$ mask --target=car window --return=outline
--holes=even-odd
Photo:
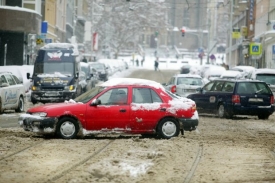
[[[267,84],[265,83],[259,83],[255,82],[257,83],[249,82],[241,82],[243,83],[239,83],[237,90],[237,93],[240,94],[272,94],[272,93]]]
[[[275,85],[275,74],[257,74],[256,77],[257,80],[263,81],[269,84]]]
[[[16,85],[16,83],[12,77],[11,76],[11,75],[6,74],[5,76],[10,86],[11,85]]]
[[[186,77],[178,77],[177,82],[177,86],[178,84],[193,85],[197,85],[201,86],[203,84],[202,79],[198,78]]]
[[[133,97],[132,99],[133,103],[148,103],[161,102],[162,104],[162,100],[159,96],[154,90],[147,88],[133,88]]]
[[[173,77],[169,80],[168,85],[173,85],[175,82],[175,77]]]
[[[222,91],[223,86],[224,82],[222,81],[217,81],[211,91]]]
[[[18,84],[23,83],[14,75],[12,75],[13,79],[17,82],[15,83]]]
[[[235,84],[234,82],[225,82],[224,86],[222,90],[222,91],[229,92],[233,92],[233,91]]]
[[[98,99],[100,99],[102,105],[118,105],[127,104],[128,98],[128,89],[126,88],[114,88],[116,89],[111,89],[106,92],[99,97]]]
[[[206,84],[203,88],[203,90],[207,91],[211,91],[211,89],[213,86],[215,82],[210,82]]]
[[[4,83],[8,83],[4,75],[2,75],[1,78],[2,85]]]

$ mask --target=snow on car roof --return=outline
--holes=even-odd
[[[224,72],[223,73],[221,76],[221,78],[224,77],[235,77],[239,75],[241,75],[240,71],[231,70],[227,70]]]
[[[151,80],[142,79],[134,78],[113,78],[101,84],[101,86],[107,86],[124,85],[141,85],[152,86],[156,88],[160,88],[164,90],[165,90],[163,86],[159,83]]]
[[[68,49],[68,50],[72,49],[73,51],[73,55],[79,55],[79,51],[78,50],[77,45],[72,44],[68,43],[51,43],[47,44],[44,46],[40,48],[42,49]]]
[[[198,78],[203,78],[199,75],[195,74],[178,74],[174,76],[179,77],[185,77]]]
[[[244,71],[248,71],[253,70],[256,68],[252,66],[236,66],[231,69],[233,70],[239,70],[240,71],[241,69],[242,73]]]

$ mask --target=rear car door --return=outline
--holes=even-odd
[[[155,129],[156,125],[160,119],[164,116],[165,116],[166,111],[166,107],[161,98],[157,93],[156,91],[151,88],[143,87],[133,87],[132,90],[132,95],[131,112],[130,116],[131,120],[131,128],[136,132],[153,132]]]
[[[130,114],[130,108],[129,101],[128,88],[127,87],[124,87],[120,88],[112,88],[108,90],[103,93],[97,98],[101,100],[101,104],[96,106],[90,106],[87,110],[87,115],[86,119],[87,123],[87,130],[113,131],[120,132],[129,131],[130,119],[129,120]]]

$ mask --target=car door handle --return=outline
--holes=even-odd
[[[160,111],[166,111],[166,108],[161,108]]]
[[[122,112],[126,112],[126,109],[121,109],[118,111]]]

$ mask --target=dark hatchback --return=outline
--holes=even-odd
[[[188,95],[187,98],[189,98],[196,102],[197,109],[199,113],[212,113],[217,114],[220,118],[231,118],[235,115],[249,115],[258,116],[259,119],[268,119],[270,115],[274,112],[274,97],[272,92],[269,87],[266,83],[261,81],[241,80],[226,80],[219,79],[208,82],[203,88],[198,88],[198,93]]]

